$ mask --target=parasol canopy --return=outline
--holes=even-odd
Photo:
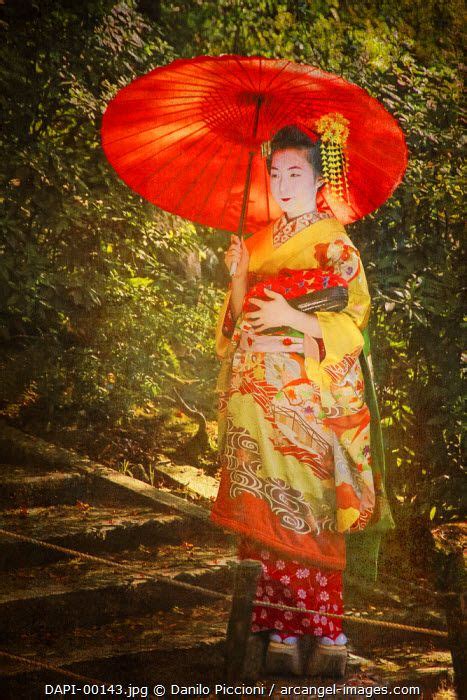
[[[348,169],[348,201],[337,199],[327,184],[319,190],[317,204],[320,211],[330,211],[342,224],[350,223],[373,211],[388,199],[402,179],[407,163],[407,150],[403,133],[396,121],[379,102],[362,89],[338,76],[314,67],[283,60],[226,55],[217,57],[206,56],[178,60],[138,78],[118,92],[105,111],[102,127],[102,144],[108,159],[122,180],[141,196],[163,209],[202,224],[225,230],[255,232],[282,214],[270,193],[266,161],[261,154],[261,145],[283,127],[293,124],[315,134],[318,119],[330,113],[340,113],[349,123],[349,134],[346,148]]]

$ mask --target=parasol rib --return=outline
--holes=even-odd
[[[217,173],[210,183],[210,187],[207,192],[203,200],[199,204],[198,208],[196,211],[196,216],[198,216],[200,212],[203,212],[205,207],[211,196],[215,190],[221,176],[224,171],[223,165],[221,162]],[[228,160],[230,163],[234,153],[235,144],[232,142],[230,146],[230,150]],[[226,203],[223,212],[227,205],[228,200],[227,198]],[[231,188],[229,191],[229,195],[230,197]]]
[[[249,153],[246,179],[243,197],[241,213],[239,222],[238,233],[239,237],[243,239],[244,229],[244,224],[247,212],[251,181],[251,175],[252,163],[255,152],[251,149]],[[254,123],[252,136],[254,141],[256,137],[259,119],[260,108],[263,101],[263,96],[259,95],[257,99],[256,106]],[[237,267],[237,263],[234,262],[231,267],[230,272],[231,277],[235,274]]]
[[[252,163],[255,152],[251,149],[249,153],[247,172],[245,187],[243,197],[242,207],[239,224],[238,233],[240,237],[243,237],[244,231],[244,224],[247,212],[251,181],[251,175]],[[259,119],[260,108],[263,101],[263,97],[258,95],[255,113],[255,117],[252,136],[254,140],[256,137]]]
[[[231,200],[232,191],[233,191],[235,183],[235,171],[232,167],[231,177],[230,180],[230,184],[226,193],[224,204],[221,213],[219,221],[219,228],[222,228],[224,224],[224,221],[228,206]],[[235,168],[238,168],[241,162],[243,153],[241,150],[239,150],[237,159],[235,164]]]

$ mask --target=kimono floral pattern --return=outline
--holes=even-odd
[[[275,629],[283,638],[290,635],[313,635],[319,637],[326,636],[334,640],[342,631],[342,620],[329,615],[343,615],[342,572],[322,569],[303,564],[297,560],[290,560],[272,550],[256,545],[245,537],[239,545],[239,558],[244,559],[252,559],[261,562],[261,573],[257,584],[256,598],[259,602],[253,607],[251,632]],[[260,605],[262,602],[296,607],[304,611],[296,612],[271,608]]]
[[[251,237],[247,242],[250,252],[250,273],[255,280],[277,274],[284,268],[299,270],[327,268],[348,282],[349,302],[344,312],[317,312],[323,335],[319,360],[288,348],[275,352],[251,350],[239,341],[247,328],[241,314],[233,333],[222,334],[229,303],[228,298],[220,315],[217,337],[218,352],[224,359],[218,386],[220,394],[219,445],[222,482],[210,516],[214,521],[247,537],[267,548],[312,567],[322,567],[339,571],[345,568],[344,533],[363,529],[371,517],[375,502],[371,458],[369,411],[364,401],[363,378],[358,358],[363,344],[360,329],[366,325],[369,309],[369,296],[359,254],[336,219],[326,218],[311,224],[304,221],[304,227],[277,247],[273,226]]]
[[[315,256],[318,262],[320,268],[332,267],[338,274],[349,282],[356,277],[360,269],[360,258],[357,249],[342,239],[338,239],[329,243],[317,244],[315,247]]]

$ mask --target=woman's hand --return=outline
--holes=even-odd
[[[269,301],[256,298],[250,298],[249,303],[258,307],[258,308],[246,314],[245,318],[252,326],[255,331],[261,332],[269,328],[281,326],[293,326],[295,311],[281,294],[269,289],[264,289],[264,293],[271,299]]]
[[[322,338],[322,330],[315,314],[308,314],[300,311],[293,308],[281,294],[265,288],[264,293],[270,298],[270,302],[252,297],[249,301],[259,308],[246,314],[245,318],[252,326],[255,331],[262,332],[269,328],[283,326],[288,326],[304,334],[317,338]]]
[[[225,263],[230,272],[233,263],[237,263],[237,268],[232,278],[246,278],[248,273],[249,259],[249,254],[246,246],[244,240],[235,235],[231,235],[231,244],[224,257]]]

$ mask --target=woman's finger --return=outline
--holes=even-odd
[[[274,290],[266,288],[264,288],[264,293],[271,298],[280,298],[283,296],[279,293],[274,291]]]
[[[265,302],[257,298],[251,298],[249,301],[250,303],[254,305],[260,309],[263,307]]]
[[[231,246],[226,252],[228,253],[237,255],[240,259],[241,253],[241,251],[239,247]]]
[[[224,254],[224,259],[235,260],[239,261],[240,259],[240,255],[238,251],[234,249],[235,250],[229,250]]]

